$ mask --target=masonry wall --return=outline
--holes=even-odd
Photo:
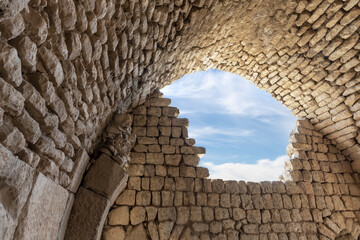
[[[213,68],[224,70],[244,76],[260,88],[265,89],[298,117],[308,119],[314,127],[337,147],[351,164],[354,171],[360,172],[360,105],[359,14],[360,4],[358,0],[343,1],[337,0],[293,0],[289,1],[273,0],[234,1],[230,0],[118,0],[1,0],[0,5],[0,160],[1,167],[0,236],[5,239],[36,238],[62,239],[65,233],[69,216],[76,213],[73,203],[81,207],[93,192],[93,200],[111,205],[113,194],[119,191],[122,179],[112,189],[104,190],[85,182],[84,178],[94,165],[96,171],[98,154],[107,139],[105,128],[111,125],[115,114],[122,113],[143,103],[147,95],[178,79],[186,73]],[[116,154],[110,151],[111,159],[105,166],[112,170],[113,162],[120,165],[119,173],[123,167]],[[83,222],[72,218],[72,229],[79,229]],[[100,237],[102,227],[96,227],[90,239]],[[90,173],[93,184],[99,175]],[[98,226],[105,216],[93,221]],[[106,215],[108,206],[98,211]]]
[[[296,127],[291,135],[288,150],[290,161],[286,163],[286,181],[263,182],[225,181],[218,179],[209,179],[209,170],[199,166],[200,156],[206,152],[204,148],[194,146],[196,140],[187,138],[188,119],[177,118],[179,111],[174,107],[169,107],[170,99],[160,98],[157,93],[132,111],[132,131],[137,135],[136,142],[131,151],[131,159],[127,172],[129,176],[126,188],[117,198],[108,215],[103,233],[103,240],[140,239],[291,239],[334,239],[341,236],[347,239],[357,239],[360,233],[360,202],[359,173],[354,173],[348,160],[323,135],[316,131],[308,120],[298,120]]]

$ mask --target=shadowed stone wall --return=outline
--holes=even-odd
[[[299,118],[305,118],[342,153],[355,172],[360,172],[359,122],[360,118],[359,47],[359,1],[319,0],[310,1],[302,0],[281,1],[265,0],[238,1],[226,0],[158,0],[154,1],[112,0],[5,0],[0,2],[0,159],[2,168],[0,174],[0,195],[1,237],[6,239],[21,238],[21,234],[29,232],[24,238],[62,238],[76,193],[83,193],[90,189],[111,203],[112,197],[110,193],[99,189],[95,191],[89,182],[83,181],[83,177],[89,166],[95,166],[98,151],[105,141],[105,128],[113,119],[113,115],[142,104],[147,95],[188,73],[209,68],[216,68],[239,74],[246,77],[260,88],[265,89],[292,111]],[[39,216],[51,216],[51,220],[45,222],[42,217],[33,217],[34,212]],[[89,179],[96,179],[98,175],[89,171]],[[119,186],[114,186],[113,191],[119,191]],[[122,168],[118,160],[112,159]],[[47,232],[41,229],[52,229]]]

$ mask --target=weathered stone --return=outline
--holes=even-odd
[[[3,37],[4,37],[7,39],[12,39],[16,37],[21,34],[24,30],[25,26],[24,21],[21,15],[22,14],[18,14],[13,17],[1,22],[0,23],[0,30],[2,33]]]
[[[26,111],[23,111],[20,115],[15,118],[14,119],[14,124],[22,133],[27,141],[33,144],[35,144],[39,138],[41,134],[41,131],[38,123],[33,119],[30,116]]]
[[[84,180],[84,186],[91,189],[101,195],[109,199],[112,204],[115,201],[120,192],[124,189],[128,176],[122,167],[108,156],[103,153],[95,162],[91,169],[87,173]]]
[[[36,179],[30,196],[20,216],[18,225],[14,237],[20,239],[56,239],[59,229],[61,219],[64,213],[69,195],[67,191],[41,174],[39,174]]]
[[[137,206],[132,209],[130,213],[130,221],[132,225],[137,225],[142,222],[145,221],[146,214],[145,212],[145,208],[143,207],[139,207]]]
[[[1,15],[0,22],[6,19],[12,18],[14,16],[24,9],[27,5],[29,1],[25,0],[27,1],[14,0],[16,1],[2,1],[0,5],[0,9],[2,9],[3,14]]]
[[[21,69],[21,62],[18,56],[16,49],[6,44],[0,44],[0,77],[2,78],[10,84],[16,87],[17,87],[21,84],[22,80]],[[4,93],[7,91],[3,89]],[[1,83],[1,85],[4,85],[4,83]],[[2,88],[5,86],[0,86]]]
[[[170,238],[170,235],[174,225],[174,222],[167,221],[165,222],[160,222],[159,224],[159,228],[158,226],[159,232],[160,240],[165,240]]]
[[[133,228],[129,234],[127,234],[125,239],[131,240],[135,240],[142,239],[147,240],[149,239],[146,231],[143,225],[144,224],[140,224]]]
[[[25,146],[25,139],[22,133],[16,128],[4,122],[0,128],[0,142],[13,153],[16,154],[22,150]]]
[[[64,29],[65,30],[73,30],[75,27],[76,20],[77,18],[75,6],[74,1],[70,0],[67,0],[63,1],[59,1],[59,13],[61,18],[61,22]]]
[[[49,50],[45,47],[40,47],[39,50],[39,55],[47,71],[50,75],[50,79],[53,83],[55,87],[58,87],[63,82],[64,78],[64,74],[62,66],[59,60],[54,53]]]
[[[109,217],[108,224],[111,225],[125,225],[123,226],[129,225],[130,220],[129,207],[127,206],[121,206],[110,211],[109,213]]]
[[[102,229],[108,212],[110,207],[110,201],[107,199],[91,191],[81,187],[77,193],[75,199],[69,221],[67,230],[65,235],[65,239],[73,240],[88,239],[99,239],[101,235]]]
[[[47,24],[45,20],[39,12],[34,9],[34,8],[31,7],[27,9],[26,8],[22,15],[24,17],[25,25],[25,31],[32,41],[34,41],[38,46],[42,44],[46,39],[48,35],[48,28]]]
[[[18,224],[18,220],[32,188],[35,172],[28,165],[18,159],[8,150],[4,146],[0,144],[0,168],[1,190],[1,195],[0,220],[2,223],[0,227],[0,237],[3,239],[11,239]]]
[[[78,189],[87,165],[89,161],[89,157],[85,150],[83,149],[79,149],[76,154],[74,160],[74,164],[73,168],[74,170],[70,175],[71,179],[71,183],[69,187],[69,190],[73,192],[77,192],[77,188]]]
[[[125,232],[123,228],[121,227],[112,227],[104,230],[103,235],[104,240],[124,240],[125,238]]]

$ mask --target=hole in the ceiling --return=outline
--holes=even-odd
[[[164,96],[172,99],[172,105],[178,107],[180,111],[180,116],[190,120],[189,137],[194,138],[199,146],[206,147],[207,153],[201,160],[200,165],[207,167],[210,171],[210,178],[215,179],[255,181],[275,181],[280,180],[279,176],[284,172],[284,162],[288,160],[286,148],[291,130],[294,128],[296,119],[281,103],[277,101],[268,93],[259,89],[251,82],[235,74],[216,70],[210,70],[186,75],[172,84],[162,89]]]

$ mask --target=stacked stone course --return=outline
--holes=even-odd
[[[196,140],[188,139],[187,128],[189,120],[178,118],[179,111],[173,107],[169,107],[170,99],[160,98],[161,94],[155,93],[143,104],[132,110],[133,118],[132,128],[137,137],[136,144],[132,147],[130,164],[127,172],[129,176],[126,188],[118,197],[108,215],[103,235],[103,240],[140,239],[263,239],[331,239],[345,235],[351,239],[357,239],[360,233],[360,201],[359,174],[353,172],[350,163],[343,154],[317,131],[308,120],[298,120],[296,127],[290,137],[290,143],[287,149],[290,159],[286,164],[287,173],[283,175],[288,181],[263,182],[225,181],[218,179],[209,179],[209,170],[198,166],[201,155],[205,154],[205,149],[194,146]]]

